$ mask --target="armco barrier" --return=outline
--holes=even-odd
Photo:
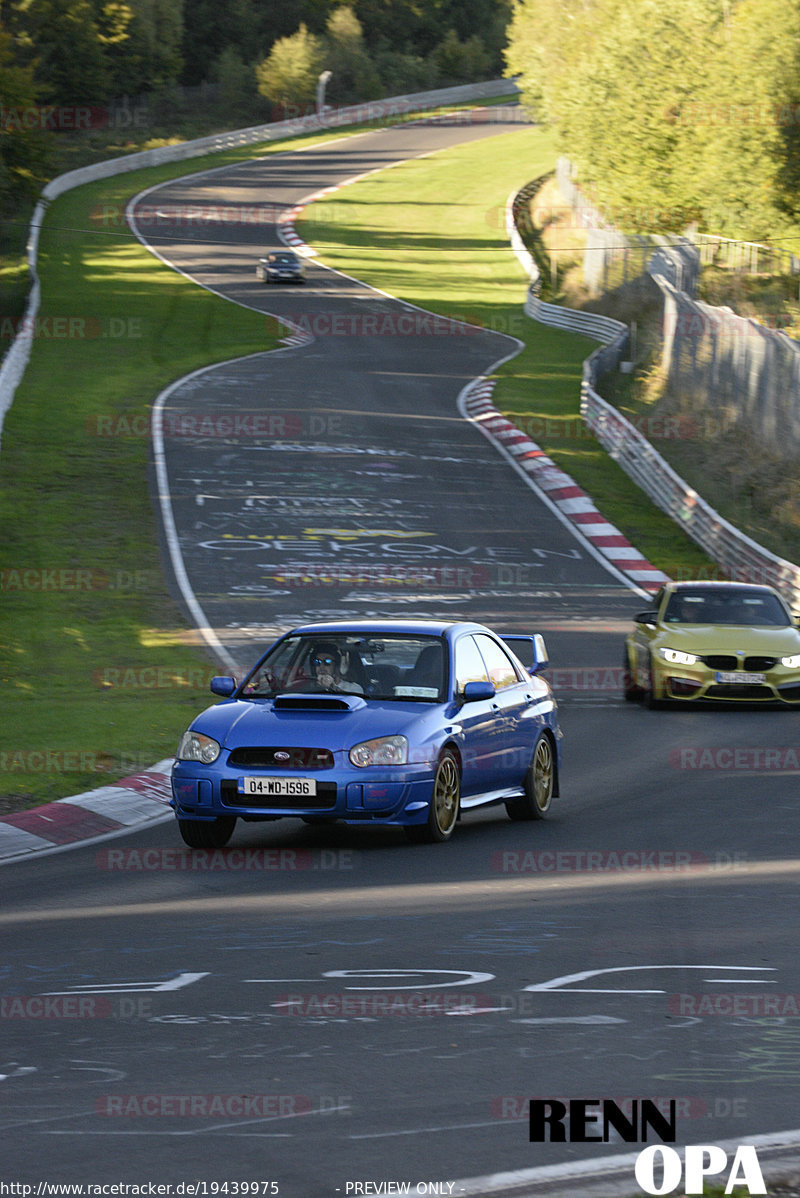
[[[522,191],[509,200],[506,211],[506,225],[515,253],[532,278],[524,314],[542,323],[592,337],[604,344],[584,362],[580,410],[584,421],[610,455],[660,509],[670,516],[730,577],[745,581],[755,581],[776,587],[795,610],[800,610],[800,567],[771,553],[725,520],[682,479],[658,453],[650,442],[615,408],[593,389],[600,375],[619,366],[628,344],[627,326],[601,316],[545,303],[539,299],[540,275],[516,228],[513,213]],[[667,271],[673,278],[686,268],[687,246],[661,247],[655,252],[648,272],[665,293],[671,286]]]
[[[0,367],[0,437],[4,419],[29,361],[35,321],[40,301],[40,287],[36,268],[40,227],[48,204],[62,194],[76,187],[105,178],[170,162],[177,162],[228,149],[238,148],[316,131],[323,132],[362,123],[389,121],[393,117],[416,113],[447,104],[519,94],[513,81],[503,79],[413,94],[336,109],[329,109],[324,113],[256,126],[139,152],[120,158],[110,159],[57,176],[45,186],[31,220],[27,252],[27,260],[32,283],[21,327]]]
[[[774,586],[783,594],[794,610],[800,610],[800,567],[773,554],[726,521],[675,473],[640,432],[584,382],[582,389],[581,413],[587,425],[610,455],[661,510],[671,517],[730,577]]]

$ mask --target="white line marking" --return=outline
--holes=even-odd
[[[42,992],[44,996],[53,995],[86,994],[155,993],[174,991],[181,989],[209,975],[208,971],[195,973],[184,972],[171,979],[161,982],[135,982],[93,985],[83,985],[60,991],[50,992]]]
[[[707,965],[676,964],[667,964],[615,967],[593,970],[582,971],[554,978],[542,983],[535,983],[523,988],[529,992],[611,993],[622,994],[664,994],[662,989],[608,989],[574,987],[569,983],[586,980],[605,974],[635,972],[650,970],[701,970],[730,969],[739,972],[775,972],[774,967],[759,967]],[[708,982],[715,979],[702,979]]]

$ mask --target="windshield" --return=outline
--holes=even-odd
[[[666,623],[698,623],[719,625],[762,626],[785,627],[791,623],[788,613],[777,596],[769,591],[751,591],[732,588],[724,590],[684,590],[673,593],[666,610],[664,618]]]
[[[369,699],[396,700],[442,701],[445,687],[445,657],[443,640],[434,636],[348,634],[341,633],[291,636],[278,643],[245,679],[240,692],[242,697],[269,698],[288,692],[357,694]]]

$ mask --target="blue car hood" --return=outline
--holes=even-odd
[[[442,706],[438,704],[369,700],[365,702],[360,696],[342,696],[342,707],[318,710],[301,706],[281,708],[280,700],[257,700],[231,700],[209,708],[193,722],[192,728],[214,738],[228,750],[243,747],[279,745],[328,748],[332,751],[345,750],[364,740],[401,733],[416,741],[428,730],[441,726]],[[412,733],[415,723],[420,726]]]

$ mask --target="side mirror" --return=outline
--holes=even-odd
[[[658,609],[641,612],[634,617],[635,623],[653,626],[657,623],[658,617]]]
[[[223,697],[230,697],[236,689],[237,685],[235,678],[226,676],[213,676],[210,682],[210,691],[214,694]]]
[[[496,694],[496,690],[493,684],[487,680],[468,681],[465,685],[463,692],[463,698],[465,702],[490,699]]]

